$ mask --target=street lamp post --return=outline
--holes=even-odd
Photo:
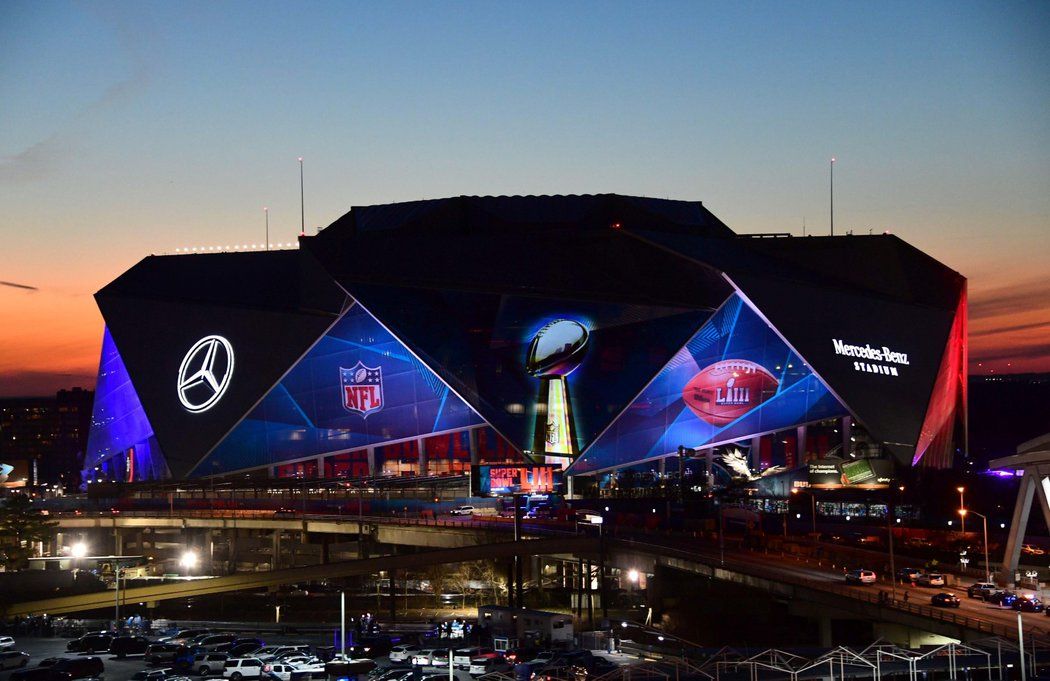
[[[983,528],[984,550],[986,574],[986,582],[991,582],[989,555],[987,525],[987,517],[981,513],[967,509],[962,508],[958,511],[964,522],[967,513],[972,513],[982,519]]]
[[[809,495],[811,502],[811,531],[814,536],[817,532],[817,523],[816,510],[815,495],[812,490],[805,491]],[[798,494],[803,491],[798,488],[791,488],[791,494]]]
[[[959,486],[957,490],[959,494],[959,508],[961,512],[966,509],[964,501],[964,497],[965,487]],[[961,519],[961,531],[964,535],[966,531],[965,527],[966,527],[965,521],[966,513],[960,513]]]

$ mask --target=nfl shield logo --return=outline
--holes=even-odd
[[[367,367],[360,361],[353,367],[348,369],[340,367],[340,382],[343,395],[343,406],[347,411],[360,414],[365,417],[371,413],[381,410],[383,406],[382,374],[381,367]]]

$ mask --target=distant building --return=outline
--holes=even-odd
[[[0,398],[0,461],[14,467],[8,476],[7,486],[28,486],[60,484],[74,488],[78,485],[89,432],[94,392],[80,388],[61,390],[53,397]]]

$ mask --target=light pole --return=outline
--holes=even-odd
[[[805,492],[809,495],[811,502],[811,531],[814,536],[817,532],[817,518],[816,513],[815,494],[811,489]],[[791,494],[798,494],[803,491],[798,488],[791,488]]]
[[[266,249],[267,251],[270,250],[269,229],[268,211],[268,207],[264,207],[265,223]]]
[[[301,231],[300,236],[305,236],[305,219],[304,196],[303,169],[303,157],[298,157],[298,161],[300,170],[300,183],[301,205]]]
[[[961,508],[959,511],[960,516],[964,519],[968,513],[972,513],[982,519],[983,529],[984,548],[986,575],[986,582],[991,582],[988,544],[987,521],[987,517],[981,513],[967,509]]]
[[[833,182],[835,157],[830,158],[830,181],[829,185],[830,201],[830,235],[834,237],[834,199]]]
[[[959,507],[960,511],[965,510],[964,496],[965,488],[966,487],[960,486],[956,488],[959,494]],[[965,521],[966,515],[965,513],[960,513],[961,519],[961,531],[965,536],[966,528],[965,530],[966,525]]]

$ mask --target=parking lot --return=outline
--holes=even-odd
[[[43,660],[49,657],[74,657],[81,654],[66,652],[67,638],[46,638],[18,637],[11,650],[23,651],[30,655],[27,668],[34,668]],[[95,655],[102,660],[105,666],[104,673],[105,681],[129,681],[136,672],[152,668],[147,665],[142,655],[133,655],[120,660],[106,653],[99,653]],[[437,667],[430,666],[422,668],[424,675],[439,674],[447,675],[447,667]],[[454,670],[456,681],[472,681],[470,674],[463,670]],[[392,664],[386,656],[375,659],[378,666],[387,667]],[[0,681],[7,681],[16,670],[0,671]],[[202,678],[222,678],[219,674],[208,677],[200,677],[195,672],[187,675],[195,679]]]

